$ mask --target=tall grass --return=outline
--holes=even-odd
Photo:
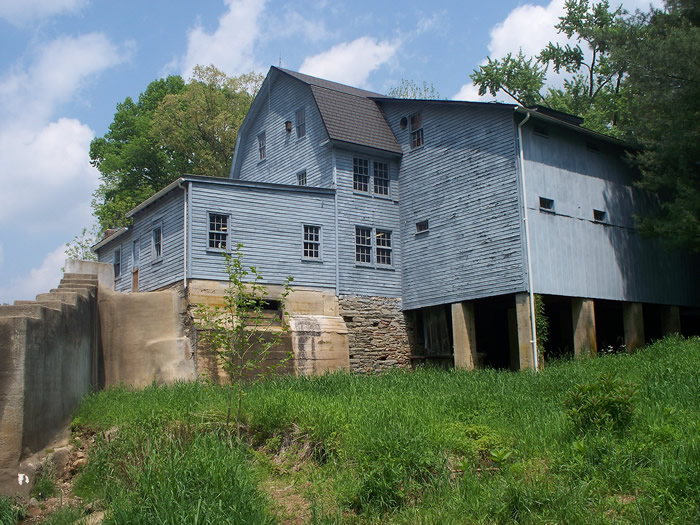
[[[668,338],[632,355],[619,355],[551,364],[541,374],[485,371],[466,372],[424,369],[369,376],[334,374],[311,378],[277,378],[249,388],[244,399],[244,415],[251,444],[272,456],[293,458],[294,447],[305,451],[314,501],[314,522],[479,523],[530,523],[553,522],[581,523],[700,522],[700,339]],[[122,388],[95,395],[85,401],[74,423],[99,433],[117,425],[119,429],[112,442],[101,438],[82,480],[84,492],[109,502],[108,519],[116,522],[226,522],[217,509],[243,509],[240,519],[256,524],[270,520],[265,501],[257,490],[249,453],[235,446],[220,423],[225,411],[225,390],[191,383],[134,392]],[[565,403],[577,390],[603,397],[607,385],[630,385],[629,420],[622,425],[579,426]],[[603,390],[584,386],[597,382]]]

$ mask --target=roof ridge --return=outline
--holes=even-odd
[[[329,90],[364,98],[379,97],[385,97],[385,95],[375,92],[352,86],[338,82],[317,77],[303,73],[275,66],[271,67],[276,69],[311,86],[320,87]]]

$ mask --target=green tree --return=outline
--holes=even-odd
[[[500,59],[487,58],[487,63],[472,72],[470,78],[479,88],[479,95],[489,93],[494,96],[502,91],[523,106],[542,105],[561,111],[576,114],[584,118],[584,126],[597,131],[615,135],[620,133],[617,127],[621,109],[624,105],[624,62],[616,61],[611,53],[610,43],[623,29],[621,7],[611,12],[608,0],[591,5],[585,0],[568,0],[565,5],[565,13],[555,27],[575,43],[562,46],[551,42],[535,57],[526,57],[521,51],[515,56],[511,53]],[[556,73],[568,72],[570,77],[565,80],[563,88],[547,87],[547,74],[550,68]]]
[[[129,97],[119,104],[109,131],[102,137],[92,140],[90,151],[91,164],[99,169],[102,181],[94,195],[92,206],[101,229],[129,225],[125,213],[185,173],[226,177],[232,157],[238,130],[262,81],[262,76],[253,73],[230,78],[212,66],[207,67],[197,66],[188,84],[179,75],[153,81],[135,102]]]
[[[633,156],[633,161],[643,174],[639,185],[657,195],[660,203],[659,214],[641,218],[642,231],[664,237],[673,243],[700,253],[700,5],[694,0],[670,0],[665,10],[652,9],[649,13],[639,13],[627,21],[627,37],[614,43],[613,52],[619,61],[626,63],[628,76],[625,80],[630,96],[626,138],[639,144],[641,150]]]
[[[433,85],[424,81],[421,85],[412,80],[402,79],[401,84],[398,86],[391,89],[387,94],[387,96],[395,98],[430,100],[437,100],[442,98],[440,94]]]
[[[70,259],[76,260],[97,261],[97,256],[91,251],[91,247],[96,244],[99,237],[98,227],[94,224],[90,229],[86,228],[83,228],[81,234],[74,237],[72,241],[66,243],[65,255]]]
[[[261,283],[263,278],[256,267],[246,267],[243,263],[242,244],[238,244],[233,253],[224,252],[226,263],[225,270],[229,284],[225,291],[223,305],[212,307],[200,305],[196,312],[197,324],[201,330],[200,335],[218,355],[219,360],[230,381],[226,426],[230,424],[233,399],[235,393],[237,404],[235,419],[237,437],[240,442],[241,431],[243,390],[245,384],[270,374],[286,360],[280,360],[273,365],[266,365],[265,362],[273,348],[281,343],[281,334],[287,330],[284,318],[284,303],[291,290],[292,277],[288,277],[283,286],[281,297],[281,329],[274,326],[280,319],[265,312],[267,290]]]

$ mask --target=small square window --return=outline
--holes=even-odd
[[[116,248],[113,253],[113,261],[114,277],[119,278],[121,274],[121,248]]]
[[[371,236],[372,232],[371,228],[359,227],[355,227],[355,254],[356,262],[366,264],[372,264],[372,241]]]
[[[416,234],[424,233],[428,231],[429,231],[429,222],[428,220],[424,220],[416,223]]]
[[[367,159],[355,158],[353,160],[353,187],[355,191],[369,192],[369,162]]]
[[[424,144],[423,129],[422,118],[422,114],[418,113],[410,116],[410,145],[411,149],[414,149],[420,147]]]
[[[265,160],[266,156],[266,137],[264,132],[257,136],[258,141],[259,159],[260,161]]]
[[[376,260],[378,265],[390,266],[392,263],[392,232],[384,230],[376,230]]]
[[[387,163],[373,161],[374,193],[380,195],[389,195],[389,172]]]
[[[228,245],[229,225],[229,215],[210,213],[209,216],[208,239],[208,249],[225,251]]]
[[[296,111],[295,116],[296,126],[295,124],[297,138],[301,138],[305,136],[306,132],[305,121],[305,109],[301,108],[300,110]]]
[[[305,170],[298,173],[297,174],[297,185],[302,186],[307,186],[307,174]]]
[[[303,225],[303,257],[307,259],[320,259],[321,247],[321,227],[312,225]]]
[[[599,222],[605,222],[606,218],[606,212],[602,210],[594,209],[593,208],[593,213],[594,221]]]
[[[543,197],[539,197],[539,203],[540,211],[550,212],[554,213],[554,201],[551,199]]]

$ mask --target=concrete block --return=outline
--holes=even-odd
[[[663,335],[677,334],[681,333],[680,311],[678,306],[662,306],[661,315],[662,317],[661,322]]]
[[[472,303],[468,302],[451,304],[453,336],[453,344],[454,364],[455,368],[461,368],[471,370],[475,368],[476,364],[476,334],[474,312],[474,307]]]
[[[534,369],[532,331],[530,309],[530,299],[528,293],[515,293],[517,331],[518,344],[519,366],[520,370],[529,369]]]
[[[628,351],[633,351],[645,345],[643,313],[643,305],[640,303],[623,303],[623,317],[625,340],[625,345]]]
[[[597,354],[597,342],[595,320],[594,302],[592,299],[576,298],[571,298],[572,312],[572,324],[574,336],[574,353],[576,357],[591,355]]]

